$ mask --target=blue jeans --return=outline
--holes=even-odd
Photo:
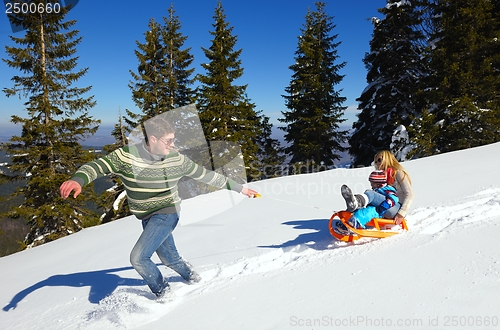
[[[386,198],[385,195],[384,195],[372,190],[367,190],[363,193],[368,197],[368,205],[371,205],[376,207],[380,205]],[[383,215],[386,218],[394,218],[398,212],[402,204],[398,203],[386,211]]]
[[[157,214],[142,222],[143,231],[131,252],[130,257],[130,261],[135,270],[140,274],[153,293],[160,293],[168,284],[163,278],[163,276],[157,266],[151,259],[152,256],[155,251],[163,264],[172,269],[185,278],[189,278],[191,270],[189,266],[180,256],[175,245],[172,233],[176,226],[179,220],[179,215],[176,213],[172,214]]]

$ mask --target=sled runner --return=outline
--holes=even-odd
[[[332,215],[329,222],[329,230],[332,235],[339,240],[346,242],[351,242],[363,237],[380,238],[389,237],[399,233],[396,231],[388,229],[386,227],[395,225],[394,221],[393,219],[375,218],[368,222],[365,226],[368,227],[373,227],[368,229],[357,229],[352,227],[348,222],[352,215],[352,213],[347,211],[339,211]],[[351,235],[344,235],[337,232],[334,228],[336,218],[344,224],[353,234]],[[403,220],[401,224],[402,229],[408,230],[408,228],[405,220]]]

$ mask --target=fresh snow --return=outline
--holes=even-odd
[[[141,230],[140,221],[130,217],[88,229],[44,245],[0,258],[0,324],[2,329],[288,329],[372,328],[419,329],[498,329],[500,325],[500,250],[497,243],[500,235],[500,148],[499,143],[477,148],[444,154],[402,163],[411,175],[416,198],[407,220],[410,231],[382,240],[362,239],[350,244],[336,241],[328,232],[328,220],[333,212],[345,206],[339,192],[342,184],[349,184],[356,193],[369,187],[367,177],[373,168],[337,169],[319,173],[284,177],[248,184],[262,194],[263,198],[249,199],[224,190],[186,200],[183,204],[180,224],[174,233],[179,250],[199,271],[203,278],[201,283],[188,285],[169,269],[161,267],[174,292],[164,303],[157,302],[129,263],[129,254]]]

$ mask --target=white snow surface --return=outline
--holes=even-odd
[[[500,174],[500,143],[406,162],[402,163],[411,176],[416,197],[407,219],[409,231],[384,239],[362,239],[352,243],[337,242],[329,233],[328,221],[333,212],[346,207],[339,193],[341,184],[349,184],[356,193],[369,187],[367,177],[373,168],[337,169],[319,173],[285,177],[247,184],[263,194],[263,198],[249,199],[231,192],[220,191],[184,201],[180,225],[173,231],[180,253],[197,268],[203,278],[199,284],[188,285],[176,274],[164,266],[159,267],[170,282],[174,293],[163,303],[157,302],[129,262],[129,254],[141,231],[140,221],[130,217],[96,227],[89,228],[51,243],[0,258],[0,329],[325,329],[342,328],[365,329],[380,328],[411,329],[500,329]],[[228,193],[239,203],[229,209],[223,200]]]

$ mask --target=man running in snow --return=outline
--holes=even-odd
[[[163,118],[155,118],[144,123],[144,142],[120,148],[105,156],[81,166],[71,178],[60,186],[60,194],[65,200],[73,191],[75,199],[81,192],[82,187],[99,178],[111,174],[119,176],[125,187],[131,212],[142,221],[143,232],[131,252],[130,259],[132,265],[157,297],[163,297],[169,290],[169,286],[151,257],[155,251],[162,263],[176,272],[188,283],[198,282],[200,278],[191,265],[184,260],[178,253],[172,234],[179,220],[180,205],[181,201],[178,193],[177,184],[182,177],[186,176],[218,188],[225,188],[254,198],[256,191],[246,188],[233,180],[215,172],[207,170],[182,154],[174,150],[175,132],[171,124]]]

